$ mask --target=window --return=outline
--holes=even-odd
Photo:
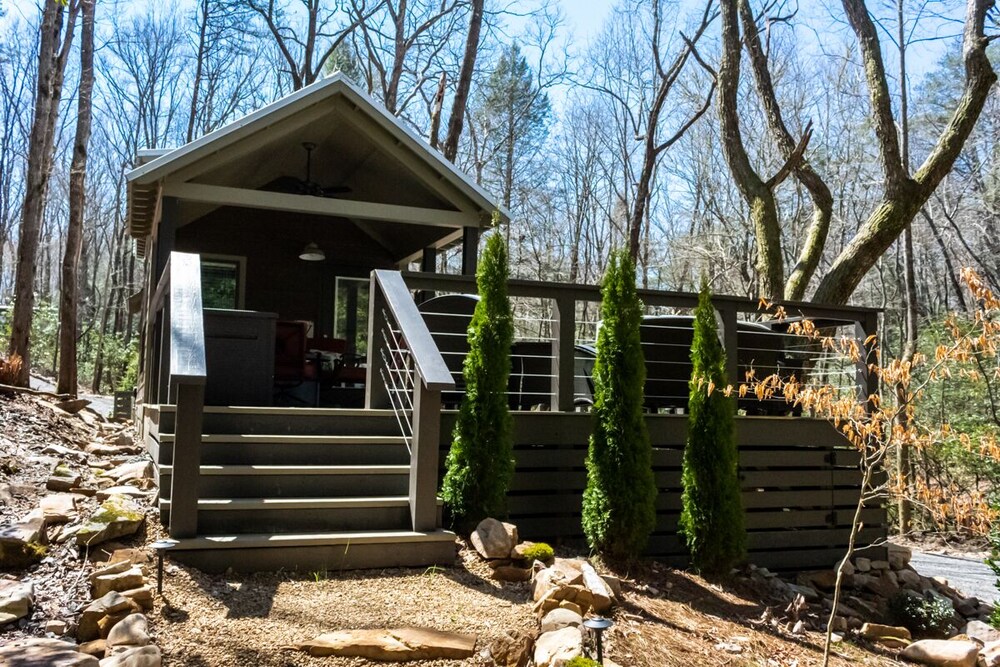
[[[243,270],[244,262],[243,258],[203,257],[201,263],[201,274],[203,307],[207,308],[236,310],[242,308],[243,294]]]
[[[335,313],[335,337],[347,340],[347,350],[363,356],[367,355],[368,318],[369,304],[369,280],[365,279],[337,277],[336,282]]]

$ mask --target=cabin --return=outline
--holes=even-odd
[[[131,300],[141,317],[140,378],[134,412],[159,477],[159,516],[177,543],[171,555],[207,571],[427,566],[454,562],[456,545],[437,494],[463,385],[461,367],[468,350],[466,330],[476,303],[475,274],[479,241],[494,215],[509,217],[495,199],[346,78],[336,74],[174,150],[141,151],[128,179],[128,229],[147,268],[145,289]],[[514,416],[516,473],[509,497],[510,516],[526,538],[569,544],[583,542],[580,511],[593,398],[592,373],[601,293],[596,285],[510,280],[517,335],[511,354],[510,407]],[[751,560],[775,569],[831,566],[846,546],[859,489],[858,456],[827,422],[796,413],[783,403],[743,400],[737,408],[741,472]],[[647,312],[641,331],[647,367],[646,406],[658,487],[658,524],[647,553],[682,564],[685,551],[675,532],[680,506],[680,465],[685,437],[693,293],[640,290]],[[866,367],[817,349],[761,316],[755,300],[719,295],[714,300],[733,378],[752,370],[807,375],[866,397],[876,386]],[[862,341],[876,331],[876,310],[788,302],[785,310]],[[885,510],[866,507],[860,544],[885,537]],[[460,258],[460,267],[444,273],[441,253]]]

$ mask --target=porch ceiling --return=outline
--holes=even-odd
[[[192,143],[159,156],[129,172],[129,229],[143,251],[144,241],[154,233],[162,196],[174,196],[181,200],[179,227],[198,221],[221,206],[239,206],[349,219],[374,238],[396,235],[401,222],[438,229],[434,245],[464,226],[484,226],[498,202],[346,79],[335,76],[297,92]],[[330,197],[295,194],[275,185],[278,178],[306,179],[306,142],[314,144],[309,180],[325,188],[346,188]],[[410,235],[427,238],[427,230]]]

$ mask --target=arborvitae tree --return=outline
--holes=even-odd
[[[708,286],[704,282],[694,317],[694,331],[691,349],[692,375],[689,385],[689,415],[688,438],[684,453],[682,480],[682,510],[679,525],[688,547],[693,565],[702,572],[709,574],[723,574],[745,557],[746,537],[738,471],[738,450],[735,437],[734,400],[724,390],[728,383],[726,375],[726,356],[720,340]]]
[[[602,284],[601,325],[596,342],[596,359],[593,370],[595,423],[586,461],[588,482],[583,499],[583,528],[591,547],[601,553],[616,559],[632,559],[642,554],[656,522],[655,501],[657,491],[652,468],[652,451],[643,414],[643,391],[646,373],[640,338],[642,306],[636,291],[636,269],[626,249],[612,253]]]
[[[503,234],[497,229],[488,239],[477,270],[477,282],[479,297],[468,332],[469,352],[464,362],[463,375],[466,387],[453,435],[453,442],[447,458],[441,496],[449,507],[456,526],[462,530],[470,529],[486,516],[501,517],[506,516],[506,496],[514,471],[512,424],[506,394],[510,369],[510,356],[513,339],[513,320],[507,288],[509,274],[508,253]]]

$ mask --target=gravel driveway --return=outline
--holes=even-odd
[[[980,560],[964,557],[940,555],[914,551],[912,555],[911,564],[916,571],[927,577],[940,576],[946,578],[951,586],[970,596],[975,596],[982,601],[996,604],[1000,599],[1000,593],[995,585],[997,577],[987,565]]]

